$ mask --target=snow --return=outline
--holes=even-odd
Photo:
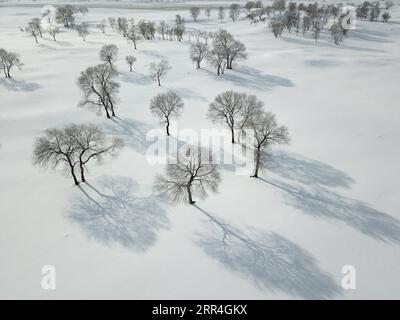
[[[319,43],[306,37],[285,33],[281,39],[275,39],[265,25],[252,25],[245,20],[220,24],[215,15],[209,22],[203,16],[197,24],[192,22],[187,11],[178,12],[187,19],[187,26],[212,31],[224,27],[247,46],[249,58],[220,78],[205,63],[202,70],[196,70],[189,59],[189,43],[186,38],[182,43],[158,40],[140,42],[137,51],[120,36],[108,30],[104,36],[93,25],[109,16],[124,16],[139,19],[172,20],[177,11],[161,10],[91,9],[84,19],[92,23],[92,32],[84,43],[75,31],[62,29],[55,43],[48,34],[36,45],[33,38],[17,29],[39,13],[41,8],[1,7],[0,12],[0,47],[20,53],[25,66],[21,71],[14,70],[14,81],[0,79],[0,298],[18,298],[59,299],[63,298],[184,299],[301,299],[305,298],[370,299],[399,298],[400,228],[399,176],[400,170],[398,87],[400,80],[400,11],[397,6],[390,11],[393,19],[390,23],[357,22],[356,28],[339,48],[334,45],[325,30]],[[178,129],[192,128],[196,130],[221,128],[206,118],[208,105],[218,93],[229,89],[256,94],[288,129],[293,140],[289,146],[274,149],[274,162],[259,180],[236,174],[228,168],[221,170],[223,180],[218,193],[196,203],[197,207],[182,204],[173,206],[158,200],[151,194],[155,174],[163,172],[164,165],[149,163],[146,158],[146,132],[152,128],[163,128],[148,110],[152,96],[170,89],[181,95],[186,106],[178,122]],[[44,171],[32,165],[32,141],[47,128],[63,126],[70,123],[95,123],[111,135],[118,135],[125,139],[126,147],[118,157],[90,167],[89,184],[81,187],[93,199],[120,218],[108,222],[99,216],[88,197],[60,172]],[[75,82],[81,70],[100,62],[97,53],[105,43],[115,43],[120,50],[117,64],[121,91],[117,114],[125,121],[117,123],[77,106],[82,94]],[[165,57],[169,59],[172,69],[159,88],[149,76],[149,64]],[[57,277],[57,290],[43,290],[41,269],[45,265],[55,265]],[[352,264],[357,270],[357,290],[342,290],[342,268]],[[124,56],[134,54],[138,59],[133,73],[129,73]],[[250,246],[234,237],[232,233],[264,248],[256,257]],[[229,246],[224,248],[221,235],[221,222],[228,230]],[[106,199],[97,192],[115,196]]]

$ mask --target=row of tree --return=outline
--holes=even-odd
[[[239,4],[234,3],[230,5],[228,14],[230,19],[234,22],[239,18],[240,12],[240,8],[241,8]],[[189,12],[194,21],[196,22],[202,10],[198,7],[190,7]],[[221,22],[224,21],[226,8],[224,6],[220,6],[217,10],[218,14],[218,17]],[[210,19],[212,8],[205,8],[204,10],[204,14],[206,15],[208,19]]]

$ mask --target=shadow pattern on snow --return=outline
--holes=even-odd
[[[319,269],[314,258],[296,244],[274,232],[267,232],[254,228],[248,229],[244,232],[216,218],[195,204],[195,206],[208,220],[208,227],[202,232],[198,232],[196,242],[205,252],[209,256],[215,259],[231,270],[241,274],[251,281],[261,290],[280,291],[291,296],[307,299],[328,299],[341,293],[340,289],[331,277]]]
[[[2,86],[6,89],[10,91],[21,92],[30,92],[35,91],[41,88],[42,87],[38,84],[33,82],[19,81],[12,79],[8,79],[2,78],[4,79],[0,79],[0,86]]]
[[[120,77],[121,81],[133,84],[142,85],[150,85],[155,83],[152,77],[151,76],[140,73],[134,71],[132,72],[128,72],[120,73],[119,75],[119,79]]]
[[[276,181],[271,179],[259,178],[260,180],[284,191],[284,202],[312,216],[320,218],[333,219],[344,223],[368,236],[381,241],[388,242],[400,243],[400,221],[389,215],[373,208],[364,202],[343,196],[324,187],[317,184],[306,187],[299,185],[294,185],[280,181]]]
[[[260,71],[256,69],[249,67],[241,66],[231,70],[226,70],[224,74],[216,78],[222,81],[228,81],[239,87],[243,88],[259,90],[272,90],[273,88],[281,86],[286,87],[293,87],[294,85],[292,81],[286,78],[281,77],[267,74],[264,74]],[[215,74],[210,71],[206,71],[209,73],[215,75]]]
[[[331,187],[340,187],[349,188],[355,181],[345,173],[319,161],[306,158],[300,155],[281,151],[273,152],[268,158],[266,162],[266,169],[286,179],[297,181],[306,185],[315,184]]]
[[[151,143],[146,140],[146,136],[148,131],[152,129],[150,126],[144,123],[137,120],[129,119],[124,119],[117,117],[113,117],[104,125],[104,129],[107,134],[114,135],[118,136],[123,139],[127,147],[131,148],[138,152],[142,154],[146,154],[146,152]]]
[[[97,188],[87,183],[79,187],[81,194],[72,200],[73,205],[68,214],[68,218],[77,223],[85,230],[90,237],[108,245],[117,243],[131,250],[138,252],[144,252],[156,243],[157,238],[157,234],[160,230],[169,228],[169,221],[164,210],[159,204],[159,199],[153,195],[145,197],[140,197],[134,194],[138,191],[138,186],[132,179],[124,177],[104,177],[99,179]]]

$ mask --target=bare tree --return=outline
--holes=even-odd
[[[160,119],[161,122],[166,124],[166,132],[169,137],[170,133],[169,130],[171,118],[177,118],[180,114],[184,106],[182,99],[175,93],[171,91],[163,94],[159,94],[154,97],[151,101],[150,106],[150,110],[153,115]]]
[[[25,31],[31,34],[34,38],[36,43],[38,43],[37,36],[38,38],[38,30],[30,23],[32,22],[29,22],[27,28],[26,26]]]
[[[231,3],[230,9],[229,16],[232,20],[234,22],[238,19],[240,12],[240,5],[233,3],[232,5]]]
[[[200,8],[198,7],[191,7],[189,10],[192,17],[194,21],[197,21],[198,17],[200,13]]]
[[[218,9],[218,17],[221,23],[222,23],[223,19],[224,21],[225,13],[225,8],[222,6],[221,5]]]
[[[108,64],[112,70],[113,68],[114,70],[114,63],[117,59],[118,51],[119,51],[117,46],[114,44],[106,44],[108,45],[103,45],[99,53],[100,60]]]
[[[339,24],[335,22],[336,23],[333,23],[330,29],[331,35],[332,38],[335,44],[338,45],[342,42],[344,38],[344,34],[342,29],[340,25]]]
[[[210,18],[212,9],[210,8],[206,8],[205,10],[205,14],[207,17],[209,21]]]
[[[82,22],[82,23],[78,25],[77,24],[75,28],[79,36],[82,37],[83,41],[85,41],[87,36],[88,34],[89,36],[89,26],[87,22]]]
[[[196,41],[196,42],[200,42],[200,38],[201,38],[204,32],[198,29],[194,29],[191,33],[194,37]]]
[[[159,86],[161,86],[161,78],[164,77],[171,68],[167,59],[163,59],[158,63],[154,63],[154,62],[150,64],[150,72],[153,77],[157,80]]]
[[[230,45],[229,48],[229,58],[227,63],[227,69],[233,69],[233,62],[237,60],[243,60],[247,59],[246,47],[245,46],[242,42],[235,40],[233,40]]]
[[[231,142],[235,144],[235,129],[238,122],[240,121],[241,111],[243,104],[244,95],[240,93],[235,92],[231,91],[226,91],[218,95],[210,105],[208,112],[208,116],[213,122],[220,123],[226,123],[231,131]]]
[[[207,58],[208,63],[215,67],[217,72],[218,77],[219,76],[224,73],[224,72],[226,65],[226,57],[225,53],[222,48],[218,47],[214,47],[209,53],[206,58]]]
[[[133,23],[135,22],[131,22],[127,35],[128,40],[130,40],[133,44],[134,45],[134,49],[137,50],[137,44],[142,38],[139,28]]]
[[[106,19],[102,19],[100,23],[99,23],[97,27],[98,27],[100,31],[104,34],[106,29],[106,25],[107,23]]]
[[[70,5],[64,5],[62,6],[57,7],[56,14],[56,18],[57,22],[61,23],[65,26],[63,27],[69,28],[73,27],[75,20],[75,15],[78,11],[77,7]]]
[[[282,17],[277,15],[277,16],[272,17],[270,23],[271,32],[274,34],[275,38],[277,38],[281,36],[283,32],[285,27],[285,23]]]
[[[80,185],[74,168],[79,167],[82,182],[86,181],[85,177],[86,165],[92,159],[100,162],[106,155],[115,156],[119,150],[123,145],[122,139],[116,138],[109,142],[104,134],[98,127],[91,125],[77,125],[73,124],[67,126],[62,129],[50,129],[46,130],[44,136],[35,139],[33,156],[34,164],[39,165],[45,168],[50,168],[54,169],[60,167],[69,172],[73,178],[75,185]]]
[[[234,39],[234,37],[227,30],[221,29],[215,33],[213,37],[213,46],[214,52],[222,52],[226,60],[226,69],[232,69],[232,65],[234,60],[245,59],[247,58],[246,49],[243,43]]]
[[[26,29],[25,30],[31,34],[34,38],[36,43],[38,43],[37,37],[39,34],[42,39],[42,28],[41,23],[39,18],[35,17],[36,18],[32,18],[31,21],[28,22],[28,25]]]
[[[108,20],[108,22],[113,32],[114,31],[116,30],[117,22],[115,17],[109,17]]]
[[[244,93],[242,93],[242,104],[240,110],[240,118],[238,122],[238,129],[242,130],[246,127],[251,123],[258,119],[263,113],[264,111],[264,103],[258,99],[255,95],[248,95]]]
[[[80,103],[81,106],[94,106],[99,108],[99,110],[104,109],[107,118],[111,118],[111,116],[115,116],[115,106],[119,89],[119,84],[114,80],[117,74],[118,73],[107,64],[100,64],[94,67],[90,67],[83,71],[78,79],[78,85],[81,89],[84,96]]]
[[[195,42],[197,43],[192,44],[190,48],[190,57],[193,62],[196,63],[196,68],[199,69],[201,68],[201,62],[206,58],[209,53],[208,52],[208,48],[207,44],[199,42]]]
[[[157,175],[155,182],[155,189],[159,192],[166,195],[167,197],[176,202],[188,201],[192,206],[195,202],[192,196],[197,195],[203,199],[207,197],[209,192],[216,193],[221,179],[217,167],[213,164],[199,152],[195,155],[190,155],[180,157],[176,164],[168,164],[166,169],[165,176],[161,175]]]
[[[55,42],[56,40],[56,36],[59,32],[60,34],[60,30],[55,24],[51,24],[47,26],[47,30],[48,32],[52,37]]]
[[[72,137],[75,142],[78,152],[79,166],[82,183],[86,181],[85,176],[86,167],[90,160],[100,162],[107,156],[115,156],[124,145],[123,140],[115,137],[110,141],[102,131],[97,127],[93,125],[72,125],[68,128]]]
[[[290,142],[290,139],[287,128],[284,126],[279,126],[277,122],[274,114],[270,112],[266,112],[254,119],[248,123],[248,127],[252,129],[254,135],[255,163],[255,167],[253,177],[257,178],[258,176],[259,170],[263,163],[262,162],[263,151],[273,145],[278,144],[286,144]]]
[[[248,11],[249,13],[253,7],[254,9],[255,4],[256,3],[252,1],[248,1],[245,5],[245,7]]]
[[[128,21],[126,17],[118,17],[116,21],[117,25],[118,26],[116,26],[119,33],[123,35],[124,38],[125,36],[126,38],[129,27]]]
[[[381,18],[382,16],[382,21],[385,23],[387,23],[391,17],[390,13],[388,12],[384,12],[383,14],[382,12]]]
[[[315,40],[315,42],[318,42],[319,37],[322,30],[322,25],[320,21],[316,21],[313,26],[312,32],[312,36]]]
[[[164,20],[160,22],[157,28],[157,32],[161,35],[163,40],[165,40],[165,35],[167,34],[168,26],[168,25]]]
[[[129,55],[125,57],[126,62],[128,65],[130,69],[129,71],[132,72],[133,65],[136,61],[136,57],[132,56],[133,55]]]
[[[34,17],[30,22],[30,25],[34,28],[36,29],[42,39],[42,35],[43,29],[41,24],[41,20],[37,17]]]
[[[182,41],[183,40],[183,36],[185,32],[185,19],[183,18],[178,14],[175,19],[175,26],[173,29],[177,38],[178,41]]]
[[[20,59],[20,55],[14,52],[9,52],[2,48],[0,48],[0,65],[2,68],[6,79],[7,78],[12,78],[11,74],[11,70],[14,66],[20,69],[22,68],[23,64]]]

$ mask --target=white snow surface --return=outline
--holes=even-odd
[[[187,19],[187,26],[212,31],[224,27],[247,46],[249,57],[219,79],[206,63],[201,71],[195,69],[189,58],[189,41],[140,41],[137,52],[122,36],[108,30],[104,36],[93,26],[107,16],[123,16],[144,19],[173,21],[176,11],[93,9],[83,18],[93,25],[86,43],[74,31],[62,29],[55,43],[47,33],[36,45],[33,38],[18,29],[40,13],[40,8],[4,7],[0,10],[0,47],[19,53],[25,65],[22,70],[14,70],[14,80],[0,79],[0,298],[45,299],[93,298],[130,299],[364,299],[400,298],[400,151],[398,139],[400,135],[399,101],[400,65],[400,11],[397,6],[391,10],[393,18],[390,24],[359,22],[343,45],[335,46],[325,30],[319,43],[309,38],[286,33],[276,40],[264,24],[252,25],[246,20],[219,23],[215,11],[210,22],[203,15],[197,23],[192,22],[187,11],[178,12]],[[178,122],[179,128],[207,129],[221,128],[206,117],[208,105],[218,93],[230,89],[257,95],[289,130],[292,140],[290,146],[274,148],[273,166],[262,173],[262,179],[254,179],[234,173],[229,167],[221,170],[222,180],[218,193],[198,202],[196,207],[184,204],[171,205],[152,197],[152,187],[155,175],[164,171],[164,165],[147,163],[145,152],[146,148],[145,134],[151,128],[162,127],[149,111],[149,100],[158,93],[173,90],[183,96],[185,108]],[[126,146],[117,158],[90,165],[89,185],[81,185],[87,196],[59,171],[45,171],[32,165],[32,143],[46,128],[59,127],[72,123],[92,123],[125,140]],[[119,47],[118,69],[121,88],[117,114],[124,122],[117,123],[77,106],[82,95],[75,81],[85,67],[99,63],[98,53],[102,44],[113,43]],[[149,76],[149,64],[164,57],[169,59],[172,69],[159,88]],[[57,284],[56,290],[41,289],[43,265],[55,265]],[[356,290],[344,290],[341,284],[345,264],[356,267]],[[138,61],[131,74],[123,58],[129,54],[135,55]],[[102,214],[92,200],[98,201],[107,214]],[[223,228],[229,229],[227,242],[223,241]],[[113,197],[100,196],[99,192]]]

